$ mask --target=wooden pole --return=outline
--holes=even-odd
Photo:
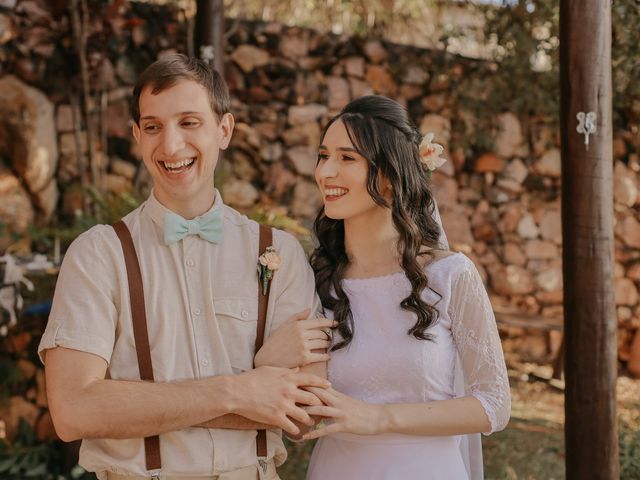
[[[223,0],[197,0],[197,9],[195,23],[195,53],[201,59],[209,61],[218,72],[223,73],[224,63],[224,5]]]
[[[87,42],[89,18],[89,12],[86,0],[72,0],[70,5],[72,26],[74,42],[80,66],[82,98],[82,114],[86,128],[86,134],[87,148],[90,171],[90,175],[92,187],[98,191],[102,191],[102,178],[98,164],[98,154],[96,150],[96,145],[97,133],[92,111],[91,90],[90,85],[89,72],[90,68],[87,61]],[[81,178],[84,176],[85,172],[81,171]],[[84,168],[83,164],[80,168]]]
[[[560,0],[560,55],[561,97],[563,258],[565,330],[566,341],[565,350],[565,410],[566,472],[568,480],[597,479],[619,479],[619,467],[615,393],[617,372],[616,320],[613,284],[613,189],[611,51],[611,0]],[[589,130],[590,111],[594,113],[596,130],[588,136],[588,146],[585,142],[586,135],[577,132],[579,111],[584,113],[582,131]]]

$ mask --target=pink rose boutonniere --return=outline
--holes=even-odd
[[[439,156],[445,151],[442,145],[432,142],[434,135],[433,133],[427,133],[423,138],[419,146],[419,153],[421,161],[428,169],[429,173],[443,165],[447,160]]]
[[[273,277],[275,272],[279,269],[282,263],[282,259],[276,252],[274,246],[268,246],[264,254],[260,255],[257,267],[259,280],[261,281],[263,295],[266,295],[269,284]]]

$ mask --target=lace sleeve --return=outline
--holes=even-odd
[[[465,256],[465,266],[453,282],[449,312],[452,323],[452,333],[462,365],[465,381],[465,391],[479,400],[483,407],[490,422],[491,429],[487,434],[504,429],[510,417],[511,403],[508,378],[501,344],[492,307],[480,276],[474,264]]]

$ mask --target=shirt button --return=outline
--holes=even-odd
[[[201,365],[207,367],[209,363],[208,360],[204,359],[200,361]]]
[[[187,259],[186,264],[188,265],[186,266],[192,267],[196,264],[195,263],[193,259]]]
[[[248,311],[246,310],[242,310],[241,314],[242,318],[247,318],[248,316]]]
[[[195,308],[193,311],[193,312],[195,315],[199,315],[201,314],[201,310],[199,308]]]

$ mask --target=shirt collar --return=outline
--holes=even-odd
[[[149,215],[155,224],[162,229],[164,228],[164,221],[166,213],[173,212],[161,203],[156,197],[152,190],[143,208],[143,212]],[[215,197],[214,202],[211,208],[196,218],[197,219],[206,214],[215,210],[220,209],[224,206],[222,198],[219,191],[215,188]]]

